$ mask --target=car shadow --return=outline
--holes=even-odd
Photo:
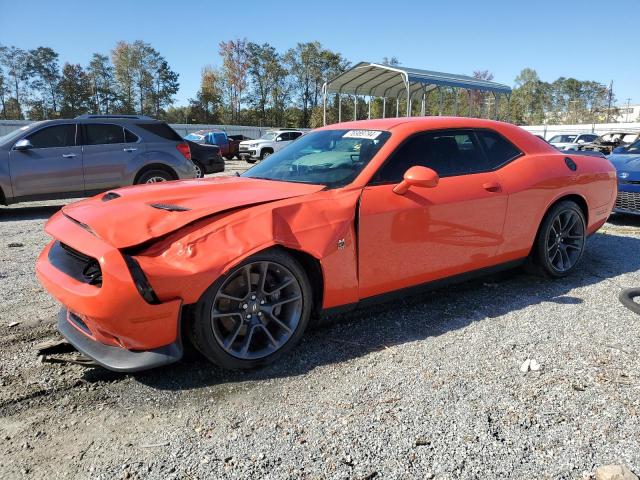
[[[34,206],[18,207],[0,207],[0,223],[5,222],[46,219],[50,217],[63,207],[64,203],[59,205]]]
[[[616,213],[610,216],[608,220],[608,223],[618,226],[627,226],[640,227],[640,215],[633,215]]]
[[[293,351],[273,365],[249,372],[227,371],[212,365],[198,355],[189,355],[182,361],[169,367],[135,374],[136,381],[156,389],[171,391],[187,390],[233,383],[301,375],[319,366],[343,362],[382,349],[441,335],[447,332],[463,328],[475,322],[491,322],[493,318],[534,305],[550,302],[561,304],[580,304],[584,300],[570,295],[572,290],[640,269],[640,256],[628,253],[640,251],[640,238],[598,233],[589,238],[587,250],[580,265],[571,276],[558,280],[550,280],[526,273],[522,268],[375,306],[369,307],[336,317],[307,332],[301,342]],[[125,376],[99,368],[89,368],[83,373],[87,382],[111,381]],[[617,295],[610,297],[610,302],[618,302]]]

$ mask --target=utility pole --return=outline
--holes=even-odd
[[[606,123],[609,123],[610,119],[610,115],[612,99],[612,91],[613,81],[611,80],[609,89],[608,106],[607,112]]]
[[[630,103],[631,98],[627,98],[627,105],[626,112],[625,123],[628,123],[629,119],[629,115]]]

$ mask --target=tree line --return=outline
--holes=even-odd
[[[87,65],[67,63],[60,67],[59,54],[47,46],[26,51],[14,46],[0,46],[0,118],[33,120],[70,117],[85,113],[100,114],[146,114],[175,123],[236,124],[275,126],[315,127],[322,124],[322,87],[325,82],[351,67],[351,63],[339,53],[331,51],[316,41],[298,43],[282,53],[268,43],[258,44],[242,38],[220,42],[218,46],[219,68],[208,64],[202,68],[199,89],[186,105],[176,106],[174,97],[179,90],[179,76],[155,48],[144,41],[118,42],[108,55],[95,52]],[[552,82],[543,82],[534,69],[524,68],[516,78],[510,101],[496,101],[492,94],[443,88],[428,93],[424,110],[425,115],[452,114],[467,116],[493,116],[497,108],[500,117],[521,125],[587,123],[611,121],[615,118],[615,98],[611,89],[600,82],[561,77]],[[372,118],[382,115],[382,99],[374,98],[369,106],[364,100],[358,103],[357,118],[366,118],[370,107]],[[337,95],[329,98],[327,114],[329,123],[337,121]],[[353,97],[342,100],[343,119],[353,118],[354,101]],[[475,78],[493,80],[493,75],[487,70],[472,72]],[[386,114],[395,114],[395,99],[387,99]],[[412,114],[420,115],[423,109],[419,101],[413,101]],[[382,58],[381,63],[400,65],[399,59]],[[406,100],[400,99],[397,108],[406,113]]]
[[[179,89],[178,74],[172,70],[164,57],[148,43],[137,41],[130,43],[121,41],[117,43],[109,56],[95,52],[87,66],[65,62],[60,68],[59,54],[49,47],[40,47],[28,51],[14,46],[0,46],[0,118],[36,120],[73,117],[83,113],[104,114],[146,114],[160,117],[173,102],[173,97]]]

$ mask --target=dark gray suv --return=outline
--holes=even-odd
[[[166,123],[142,116],[130,116],[84,115],[71,120],[54,120],[37,122],[0,137],[0,205],[33,200],[64,198],[92,195],[109,189],[129,185],[189,178],[195,178],[196,174],[187,143]]]

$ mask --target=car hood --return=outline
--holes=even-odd
[[[125,248],[139,245],[177,230],[199,219],[235,209],[313,193],[322,190],[325,186],[255,179],[243,177],[219,177],[210,179],[177,181],[128,187],[112,191],[63,207],[62,213],[116,248]]]
[[[640,171],[640,155],[626,154],[612,154],[607,157],[610,162],[618,169],[624,169],[632,171]]]

